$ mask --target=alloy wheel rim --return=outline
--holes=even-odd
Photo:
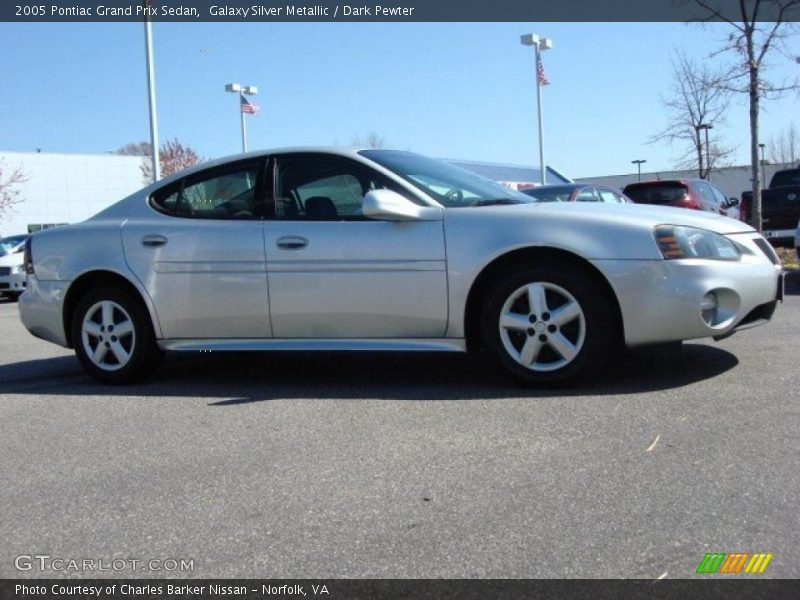
[[[123,368],[129,363],[134,350],[136,338],[132,319],[125,309],[114,301],[104,300],[94,304],[85,314],[81,329],[83,348],[90,361],[97,367],[106,371],[115,371]]]
[[[517,363],[530,370],[540,372],[554,371],[572,363],[583,348],[586,332],[586,319],[580,303],[565,289],[551,282],[531,282],[513,291],[506,300],[501,311],[498,325],[501,340],[506,351]]]

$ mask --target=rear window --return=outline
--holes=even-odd
[[[624,190],[624,194],[637,203],[652,204],[668,204],[679,201],[684,198],[688,191],[687,187],[683,184],[675,182],[667,182],[656,184],[635,184],[627,186]]]
[[[800,185],[800,169],[793,169],[776,172],[771,181],[770,187],[775,187],[796,185]]]

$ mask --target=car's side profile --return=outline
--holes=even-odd
[[[87,372],[103,382],[120,383],[138,380],[154,371],[164,350],[461,350],[484,347],[501,366],[521,380],[533,382],[565,381],[597,370],[617,343],[632,346],[712,336],[721,337],[770,319],[781,293],[780,267],[774,254],[758,233],[739,221],[673,209],[627,206],[625,211],[599,203],[534,203],[529,197],[451,165],[407,152],[308,148],[255,152],[198,166],[143,189],[82,223],[41,232],[26,243],[25,260],[29,286],[19,302],[22,322],[36,336],[73,349]]]

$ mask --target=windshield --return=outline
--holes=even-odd
[[[408,152],[381,150],[366,150],[359,153],[363,156],[392,171],[448,208],[527,203],[533,202],[532,198],[469,171],[444,162]]]
[[[0,256],[4,256],[13,253],[24,242],[27,236],[14,236],[0,239]]]

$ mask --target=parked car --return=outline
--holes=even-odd
[[[771,179],[768,189],[762,190],[762,229],[765,236],[775,245],[791,247],[794,230],[794,225],[800,218],[800,167],[796,168],[777,171]],[[742,220],[748,223],[752,223],[752,191],[747,191],[742,194],[741,208]]]
[[[525,382],[551,382],[579,378],[597,370],[618,343],[635,346],[706,337],[720,338],[770,319],[781,295],[781,270],[773,250],[759,234],[741,221],[692,211],[630,205],[620,220],[618,208],[601,203],[544,203],[449,164],[412,153],[377,149],[357,151],[309,148],[257,152],[207,163],[173,175],[126,198],[83,223],[42,231],[25,242],[28,288],[19,301],[22,323],[33,335],[74,349],[85,370],[100,381],[119,384],[136,380],[154,371],[164,350],[349,350],[462,351],[483,347],[507,371]]]
[[[603,202],[613,204],[628,203],[632,202],[620,192],[604,186],[589,184],[565,184],[563,185],[547,185],[519,190],[523,193],[532,197],[539,202]]]
[[[798,224],[795,232],[794,239],[794,243],[798,260],[800,260],[800,220],[798,220]]]
[[[658,180],[633,183],[628,185],[623,189],[623,193],[634,202],[640,204],[651,204],[700,210],[739,219],[738,198],[728,198],[717,188],[706,180],[700,179],[683,179],[681,180]]]
[[[26,281],[26,276],[23,264],[23,255],[24,245],[27,235],[20,235],[0,239],[0,296],[13,298],[17,298],[25,289]]]

